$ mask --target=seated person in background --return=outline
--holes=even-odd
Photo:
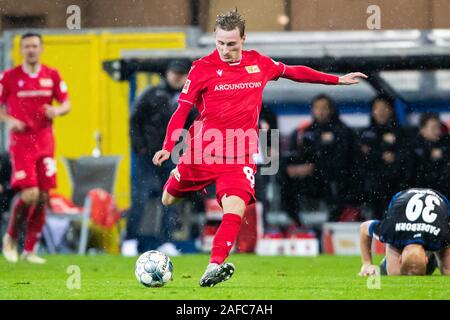
[[[361,197],[372,209],[376,218],[380,218],[392,195],[402,190],[406,172],[406,152],[404,144],[405,139],[403,130],[399,125],[395,113],[393,101],[389,96],[379,95],[371,103],[372,108],[371,113],[370,125],[366,128],[362,130],[357,143],[358,150],[355,164],[355,168],[360,186]]]
[[[408,182],[411,187],[418,186],[432,188],[441,192],[448,198],[450,195],[450,138],[448,134],[443,133],[441,121],[438,114],[432,114],[428,113],[421,116],[419,124],[419,133],[414,141],[411,142],[411,148],[409,157],[408,172]]]
[[[338,220],[339,216],[349,197],[349,179],[352,160],[353,133],[340,119],[334,101],[326,95],[319,95],[312,100],[312,110],[313,122],[300,133],[302,139],[298,139],[299,132],[294,132],[290,150],[290,155],[286,161],[286,167],[283,173],[284,177],[284,183],[282,183],[282,193],[284,208],[295,223],[301,225],[298,215],[300,204],[305,198],[324,199],[330,207],[330,220]]]
[[[433,274],[436,265],[433,252],[437,253],[440,269],[442,275],[450,275],[450,231],[449,227],[450,217],[450,209],[448,199],[439,192],[429,189],[415,188],[399,192],[393,197],[382,220],[372,220],[364,222],[360,227],[360,242],[362,265],[360,276],[376,275],[376,267],[372,264],[371,245],[373,236],[385,244],[385,258],[380,269],[389,275],[418,275]]]
[[[267,196],[267,188],[270,182],[270,175],[261,175],[261,167],[265,166],[267,160],[263,156],[264,152],[260,152],[260,153],[256,161],[258,168],[255,175],[255,196],[258,201],[262,203],[263,207],[263,224],[265,229],[268,225],[267,220],[267,213],[270,209],[270,202]],[[278,124],[277,115],[272,111],[268,105],[264,104],[263,103],[259,119],[259,124],[260,134],[262,134],[262,130],[266,131],[267,137],[267,146],[262,146],[261,145],[261,139],[259,140],[260,146],[259,150],[262,151],[263,147],[267,148],[266,152],[268,157],[273,157],[277,156],[273,153],[280,151],[278,150],[272,149],[271,138],[271,130],[278,129]]]

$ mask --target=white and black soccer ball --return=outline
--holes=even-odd
[[[144,253],[137,259],[135,267],[135,274],[138,281],[142,284],[147,287],[160,287],[165,285],[165,284],[173,279],[173,265],[171,261],[168,256],[163,253],[159,251],[152,250]]]

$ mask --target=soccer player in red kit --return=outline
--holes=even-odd
[[[198,120],[200,124],[190,129],[192,136],[188,149],[182,156],[179,163],[165,185],[162,200],[163,206],[177,203],[189,193],[201,190],[211,183],[215,183],[217,199],[224,212],[222,220],[213,241],[210,261],[200,281],[200,286],[213,286],[230,278],[235,270],[232,263],[224,263],[237,237],[246,206],[255,201],[254,192],[254,176],[256,167],[252,159],[257,150],[258,119],[261,108],[263,90],[268,81],[283,77],[299,82],[330,84],[357,84],[359,77],[367,78],[363,73],[351,73],[341,77],[320,72],[304,66],[288,66],[253,51],[242,50],[245,39],[245,22],[236,10],[218,16],[215,26],[216,50],[193,63],[185,86],[179,98],[179,105],[168,125],[165,142],[162,149],[156,153],[153,159],[154,165],[160,165],[169,158],[179,136],[178,129],[182,128],[190,109],[195,105],[200,114]],[[230,132],[238,133],[231,136]],[[245,148],[240,147],[244,142]]]
[[[10,135],[9,148],[13,170],[11,180],[12,187],[20,191],[20,197],[13,208],[7,232],[3,238],[3,254],[8,262],[17,262],[19,258],[18,249],[18,238],[22,227],[26,222],[26,230],[24,248],[22,256],[23,260],[33,263],[41,264],[47,262],[36,254],[37,247],[45,221],[45,211],[48,200],[48,190],[56,187],[56,166],[54,158],[54,141],[52,123],[55,117],[67,114],[70,110],[66,85],[57,71],[40,63],[40,58],[43,51],[42,35],[34,33],[28,33],[21,36],[20,47],[23,58],[23,64],[3,72],[0,77],[0,120],[6,122],[10,129]],[[52,106],[53,99],[62,104],[58,107]]]

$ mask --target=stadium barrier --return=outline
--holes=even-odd
[[[323,225],[322,236],[322,246],[324,254],[347,255],[360,255],[360,234],[359,232],[360,222],[339,222],[337,223],[326,223]],[[376,239],[372,243],[372,252],[376,254],[384,254],[384,245]]]

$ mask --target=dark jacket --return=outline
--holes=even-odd
[[[419,133],[416,138],[411,144],[408,171],[408,179],[410,187],[432,188],[433,189],[442,192],[446,197],[450,197],[450,136],[446,134],[441,137],[438,141],[432,142],[425,139]]]
[[[6,153],[0,153],[0,183],[2,191],[0,194],[0,214],[5,211],[9,209],[10,203],[14,194],[14,193],[11,189],[10,183],[11,175],[11,165],[9,155]]]
[[[357,145],[358,147],[357,158],[355,170],[358,174],[358,179],[362,182],[364,191],[373,194],[376,198],[389,197],[403,188],[406,176],[406,171],[407,151],[405,145],[405,136],[404,132],[395,119],[384,125],[378,125],[372,117],[370,126],[362,130],[359,136]]]
[[[171,99],[176,92],[170,89],[166,81],[162,79],[159,85],[147,88],[137,99],[134,106],[134,110],[130,119],[130,132],[131,144],[134,151],[139,154],[152,154],[161,149],[164,139],[167,125],[174,110],[171,106]]]
[[[299,131],[295,132],[291,139],[290,152],[293,161],[290,163],[311,163],[315,164],[315,174],[322,176],[328,180],[335,180],[347,175],[353,161],[352,156],[354,141],[354,135],[351,129],[344,124],[340,119],[337,109],[332,109],[332,113],[329,121],[325,123],[320,123],[315,120],[301,133],[302,138],[298,140],[298,135]]]
[[[299,155],[303,163],[315,163],[315,173],[327,180],[334,180],[343,178],[348,176],[352,158],[353,133],[337,116],[327,123],[322,123],[314,122],[304,131],[303,144],[299,151]]]
[[[286,164],[301,164],[310,163],[314,164],[314,170],[312,176],[307,176],[299,181],[299,192],[314,197],[325,197],[335,202],[338,198],[340,202],[352,201],[353,195],[349,191],[348,187],[350,182],[352,162],[352,150],[354,143],[354,136],[352,130],[341,121],[336,113],[327,123],[320,123],[315,121],[303,130],[296,131],[292,137],[291,144],[291,149]],[[300,133],[301,139],[297,138]]]
[[[130,132],[131,144],[133,151],[139,154],[152,155],[161,149],[164,141],[167,126],[172,116],[178,105],[178,97],[182,90],[173,90],[165,79],[161,79],[160,84],[154,87],[147,88],[138,98],[135,103],[134,110],[130,119]],[[198,115],[197,108],[192,108],[186,121],[184,128],[188,129]]]

